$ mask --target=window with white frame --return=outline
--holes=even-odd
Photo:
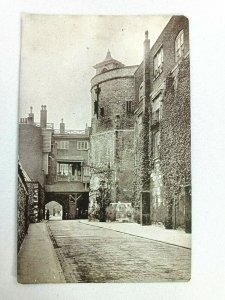
[[[185,31],[181,30],[178,35],[175,41],[175,60],[176,62],[183,56],[184,52],[184,32]]]
[[[152,101],[152,122],[153,124],[159,122],[160,120],[160,105],[162,96],[161,93],[157,95]]]
[[[59,141],[57,144],[57,149],[65,150],[69,149],[69,141]]]
[[[69,169],[70,165],[65,163],[57,163],[57,174],[63,175],[66,176],[69,174]]]
[[[161,47],[157,52],[154,57],[154,76],[155,78],[159,76],[163,71],[163,47]]]
[[[80,150],[88,150],[88,145],[89,147],[88,141],[78,141],[77,145],[77,149]]]
[[[90,176],[90,167],[83,167],[83,176],[88,177]]]
[[[154,158],[158,158],[159,154],[160,138],[159,131],[158,131],[154,133],[153,138],[153,156]]]

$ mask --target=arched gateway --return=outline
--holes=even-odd
[[[61,193],[48,192],[45,196],[45,211],[46,209],[46,204],[50,203],[50,202],[54,201],[58,203],[62,206],[62,220],[66,220],[79,219],[88,218],[88,208],[89,196],[88,192],[78,193]]]

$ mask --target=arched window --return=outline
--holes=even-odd
[[[184,32],[182,29],[177,36],[175,42],[175,62],[176,62],[183,56],[184,52]]]
[[[163,71],[163,47],[161,46],[160,48],[154,56],[154,68],[153,70],[154,78],[157,78]]]
[[[102,71],[103,74],[105,72],[109,70],[107,68],[103,68]]]

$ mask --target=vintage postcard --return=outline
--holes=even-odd
[[[189,20],[184,16],[91,16],[22,14],[21,20],[20,88],[19,101],[19,134],[18,161],[17,234],[18,242],[17,277],[19,283],[106,283],[188,281],[191,277],[191,148],[190,93]]]

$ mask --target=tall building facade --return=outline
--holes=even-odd
[[[135,205],[140,208],[140,218],[147,224],[162,222],[168,228],[186,227],[186,231],[190,231],[191,209],[191,199],[190,195],[191,177],[191,171],[190,100],[189,42],[188,18],[181,16],[176,16],[171,18],[169,22],[155,43],[150,50],[150,42],[146,33],[144,45],[144,60],[135,73],[135,94],[137,106],[135,108],[135,116],[136,114],[134,139],[135,141],[135,164],[134,197]]]
[[[94,204],[102,187],[108,191],[107,196],[110,202],[131,202],[135,211],[135,220],[144,225],[155,223],[164,224],[166,228],[185,228],[188,233],[191,229],[191,147],[190,124],[190,88],[189,37],[188,18],[181,16],[174,16],[170,20],[152,47],[151,48],[147,30],[145,33],[143,62],[138,66],[127,66],[112,58],[109,50],[104,61],[94,66],[96,74],[91,81],[92,115],[92,131],[90,141],[90,160],[91,170],[90,193],[90,205]]]

